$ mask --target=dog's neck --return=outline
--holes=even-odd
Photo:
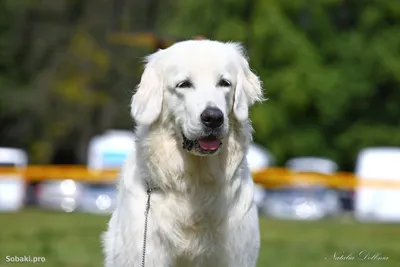
[[[232,182],[235,173],[243,167],[247,167],[245,161],[245,157],[251,138],[251,127],[246,126],[232,119],[228,136],[223,140],[223,144],[218,154],[211,156],[196,156],[182,148],[182,137],[173,130],[159,124],[155,124],[149,127],[138,126],[137,131],[137,145],[136,156],[137,164],[147,169],[148,177],[144,177],[150,185],[160,188],[163,192],[174,191],[177,193],[194,193],[191,191],[201,187],[207,187],[220,188]]]

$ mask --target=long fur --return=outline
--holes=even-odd
[[[118,187],[118,203],[109,223],[108,229],[103,236],[106,267],[139,267],[141,263],[145,217],[144,216],[147,198],[146,191],[146,183],[158,188],[151,194],[151,202],[148,223],[146,259],[146,267],[255,267],[260,243],[257,211],[253,201],[253,193],[254,187],[245,157],[251,139],[252,129],[246,113],[239,110],[239,116],[235,112],[235,104],[227,101],[229,129],[218,154],[213,156],[199,156],[189,153],[182,148],[182,138],[176,126],[178,120],[170,102],[163,98],[153,102],[162,107],[154,113],[145,106],[133,108],[132,115],[140,117],[141,112],[146,114],[141,119],[136,131],[136,149],[127,160],[122,170]],[[241,105],[246,109],[254,102],[262,99],[261,85],[258,79],[250,70],[247,63],[237,45],[218,43],[236,51],[238,59],[235,64],[244,64],[238,73],[240,77],[236,83],[242,87],[235,87],[242,92],[232,94],[232,101],[238,101],[237,97],[245,97],[245,103]],[[143,92],[139,85],[138,94],[144,94],[132,102],[138,105],[148,97],[149,92]],[[153,85],[163,84],[163,81],[155,81],[150,90],[167,90],[163,88],[157,88]],[[205,46],[214,41],[187,41],[185,45],[190,47],[190,42],[202,42]],[[157,70],[152,69],[150,77],[155,78]],[[157,93],[151,97],[161,97]],[[142,79],[142,83],[150,82]],[[168,50],[157,52],[166,53]]]

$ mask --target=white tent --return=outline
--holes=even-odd
[[[361,185],[356,188],[355,197],[355,216],[358,220],[365,221],[400,222],[400,188],[378,188],[364,187]],[[400,148],[392,147],[377,147],[373,148],[366,148],[360,152],[357,160],[355,173],[358,179],[362,181],[374,180],[391,181],[400,182]]]
[[[88,164],[88,168],[94,170],[101,170],[109,168],[120,168],[126,158],[134,149],[135,144],[133,131],[119,130],[109,130],[102,135],[94,137],[89,143]]]
[[[25,178],[18,175],[0,175],[0,211],[17,211],[23,207],[26,193],[25,190]],[[28,161],[26,152],[20,149],[14,148],[8,148],[0,147],[0,166],[7,167],[14,167],[18,168],[25,167]]]

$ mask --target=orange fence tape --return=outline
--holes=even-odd
[[[60,180],[66,179],[70,179],[82,181],[95,182],[110,182],[115,181],[119,173],[118,169],[103,170],[99,171],[89,169],[85,166],[73,165],[32,165],[24,168],[0,167],[0,180],[2,175],[16,175],[23,176],[28,181]]]
[[[355,175],[351,173],[337,173],[333,175],[327,175],[309,172],[296,172],[283,168],[267,168],[267,169],[253,173],[253,177],[255,182],[265,187],[270,188],[289,187],[295,185],[300,185],[304,184],[311,185],[324,185],[332,188],[345,189],[354,189],[355,187],[362,186],[377,188],[400,188],[400,182],[380,180],[363,180],[357,179]],[[0,179],[5,176],[16,175],[24,177],[28,181],[37,181],[54,180],[71,179],[88,182],[99,183],[105,183],[115,181],[119,173],[119,169],[97,171],[88,169],[86,166],[78,165],[32,165],[25,168],[0,167]]]

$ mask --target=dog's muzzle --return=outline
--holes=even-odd
[[[182,142],[183,149],[188,150],[186,151],[191,151],[194,147],[196,144],[196,142],[192,140],[187,139],[185,135],[182,132],[183,140],[183,144]]]
[[[223,138],[219,138],[215,135],[208,135],[197,140],[190,140],[182,133],[183,140],[182,147],[189,152],[193,150],[202,154],[208,155],[216,153],[219,149],[222,144],[221,139]]]

